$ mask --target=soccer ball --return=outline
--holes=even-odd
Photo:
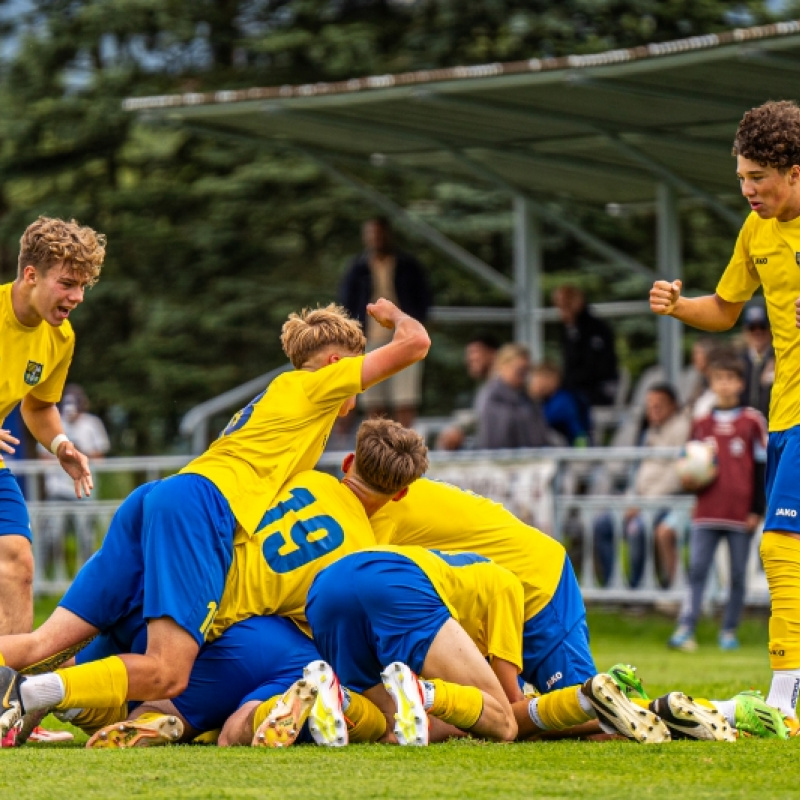
[[[682,480],[688,480],[695,488],[701,488],[709,485],[717,477],[717,459],[715,449],[712,444],[702,441],[694,440],[686,443],[681,454],[676,463],[677,473]]]

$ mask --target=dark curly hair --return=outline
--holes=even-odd
[[[800,165],[800,108],[794,101],[770,101],[746,112],[739,125],[736,133],[732,152],[734,156],[741,156],[764,166],[770,166],[784,172],[794,165]]]

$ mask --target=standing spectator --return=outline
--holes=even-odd
[[[772,335],[766,311],[762,305],[752,305],[744,311],[743,334],[745,348],[742,354],[744,365],[744,388],[740,404],[759,410],[768,420],[772,388],[775,376],[775,354],[772,344]]]
[[[507,344],[498,351],[495,359],[494,376],[489,382],[482,406],[478,416],[477,447],[481,449],[498,449],[548,446],[551,442],[551,432],[548,428],[541,407],[528,396],[525,390],[530,365],[528,349],[518,344]]]
[[[393,331],[383,327],[365,312],[368,304],[382,297],[393,302],[405,313],[424,324],[432,301],[428,280],[423,267],[415,257],[394,248],[389,220],[383,217],[376,217],[364,223],[361,231],[365,250],[352,261],[344,277],[340,291],[342,304],[365,328],[368,351],[389,343]],[[390,415],[407,428],[412,425],[419,405],[421,390],[422,362],[417,363],[365,392],[362,397],[363,406],[371,416]]]
[[[498,341],[489,334],[477,334],[470,339],[465,348],[464,359],[467,373],[471,379],[477,383],[469,409],[456,411],[452,424],[448,424],[439,434],[436,444],[437,449],[456,450],[463,448],[467,436],[474,431],[485,400],[491,374],[498,348]]]
[[[559,312],[564,327],[561,335],[564,387],[575,392],[588,411],[591,406],[606,406],[614,404],[619,377],[613,330],[608,324],[594,315],[587,305],[583,292],[576,286],[567,284],[557,287],[553,292],[552,299]]]
[[[585,446],[590,443],[589,418],[584,407],[573,393],[562,386],[562,374],[557,366],[549,362],[542,362],[531,369],[528,392],[532,399],[542,405],[547,425],[565,438],[569,446]]]
[[[667,643],[670,647],[686,651],[696,651],[695,628],[700,616],[704,589],[719,541],[727,538],[730,557],[730,589],[719,637],[719,647],[728,651],[739,647],[737,632],[744,604],[746,571],[751,540],[765,509],[764,475],[767,441],[767,426],[763,415],[755,409],[743,406],[740,400],[744,386],[744,365],[735,355],[723,353],[712,360],[709,370],[710,384],[717,398],[717,405],[711,413],[694,422],[690,438],[712,444],[717,454],[717,476],[709,485],[700,487],[684,477],[684,489],[698,493],[691,527],[689,572],[690,602],[682,611],[677,628]]]
[[[70,384],[65,387],[60,407],[61,415],[65,433],[76,446],[91,460],[102,458],[109,452],[110,445],[105,426],[100,418],[88,412],[89,402],[84,390],[78,384]],[[80,567],[95,551],[94,519],[89,514],[65,514],[57,516],[47,515],[42,531],[44,550],[53,554],[63,554],[63,539],[71,516],[77,540],[77,562]],[[66,502],[76,500],[72,482],[62,469],[52,469],[45,474],[44,493],[47,500]],[[40,445],[38,451],[39,457],[54,462],[54,457]]]
[[[640,443],[644,447],[677,447],[686,443],[690,429],[690,421],[679,409],[676,392],[670,384],[660,383],[650,387],[645,397],[645,414],[647,425]],[[667,497],[681,492],[682,486],[674,463],[660,459],[643,459],[637,469],[630,494],[635,497]],[[629,582],[632,589],[638,587],[643,576],[646,559],[647,524],[645,515],[637,507],[631,507],[623,515],[623,536],[628,544],[630,560],[630,573]],[[614,560],[614,521],[612,515],[607,513],[598,518],[595,524],[595,555],[600,583],[605,586],[610,579]],[[666,526],[671,529],[681,527],[677,514],[670,511],[669,501],[665,499],[664,508],[654,515],[653,529]]]

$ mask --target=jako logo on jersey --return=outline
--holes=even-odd
[[[758,258],[754,258],[754,261],[755,265],[767,265],[768,261],[769,260],[765,257],[756,257]]]
[[[547,680],[547,690],[551,689],[554,684],[563,678],[563,674],[559,671]]]
[[[795,509],[783,508],[779,508],[776,512],[776,516],[781,516],[793,518],[797,518],[797,512]]]

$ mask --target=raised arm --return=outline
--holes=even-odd
[[[744,302],[730,303],[716,294],[687,299],[681,295],[682,282],[678,280],[672,282],[660,280],[654,283],[649,295],[650,307],[653,312],[660,315],[672,316],[688,325],[702,330],[715,332],[728,330],[734,326],[744,305]]]
[[[367,312],[383,327],[394,330],[393,338],[389,343],[367,354],[364,359],[362,370],[362,388],[366,389],[391,376],[425,357],[431,344],[427,331],[421,323],[404,313],[394,303],[382,298],[375,303],[367,305]]]

